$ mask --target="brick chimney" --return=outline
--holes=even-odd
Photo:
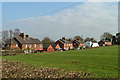
[[[26,38],[29,38],[29,35],[26,35]]]
[[[19,36],[23,38],[24,40],[25,38],[25,37],[24,33],[20,33],[20,35]]]
[[[65,37],[62,37],[63,40],[66,40]]]

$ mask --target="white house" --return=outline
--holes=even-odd
[[[92,41],[86,41],[85,43],[85,47],[92,47]]]
[[[92,47],[99,47],[98,43],[92,43]]]
[[[98,43],[97,42],[87,41],[85,43],[85,47],[99,47]]]

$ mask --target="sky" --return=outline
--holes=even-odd
[[[75,36],[81,36],[84,38],[88,37],[92,37],[96,39],[97,41],[99,40],[101,35],[105,32],[109,32],[112,34],[114,34],[118,32],[118,3],[116,2],[3,2],[2,5],[2,25],[3,30],[7,30],[10,29],[14,30],[15,28],[19,28],[20,30],[26,34],[28,34],[33,37],[39,38],[41,40],[45,37],[49,37],[53,40],[57,40],[63,37],[69,38],[73,38]],[[89,1],[91,0],[87,0]]]

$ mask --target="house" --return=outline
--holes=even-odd
[[[92,41],[86,41],[85,43],[85,47],[92,47]]]
[[[98,43],[96,42],[97,43],[92,43],[92,47],[99,47]]]
[[[105,46],[111,46],[112,44],[113,43],[107,40],[103,41],[105,42]]]
[[[98,42],[99,46],[105,46],[105,44],[104,40],[101,40]]]
[[[7,39],[3,44],[2,42],[3,46],[2,44],[2,49],[8,49],[19,48],[20,49],[18,46],[18,42],[14,39],[16,38],[11,38],[13,39]]]
[[[57,51],[61,50],[61,46],[60,48],[59,44],[52,44],[52,48],[53,46],[54,50],[59,50]]]
[[[86,41],[85,44],[86,47],[99,47],[98,43],[95,41]]]
[[[111,42],[107,40],[101,40],[98,42],[99,46],[108,46],[112,45],[112,42]]]
[[[81,47],[85,46],[85,43],[79,40],[74,40],[73,42],[73,46],[74,48],[78,48],[79,49]]]
[[[65,50],[69,50],[73,49],[73,43],[70,41],[65,39],[65,37],[63,37],[63,38],[58,40],[53,44],[59,44],[62,49]]]
[[[48,52],[52,52],[55,51],[52,45],[50,44],[43,44],[43,50]]]
[[[40,41],[39,39],[35,38],[29,37],[29,35],[24,35],[24,33],[20,33],[20,35],[18,36],[14,36],[13,38],[9,39],[5,42],[5,47],[9,48],[10,49],[14,48],[18,48],[25,51],[26,52],[31,52],[38,51],[42,51],[43,49],[43,45]]]

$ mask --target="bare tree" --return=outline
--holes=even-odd
[[[15,29],[14,34],[13,32],[14,36],[19,36],[20,32],[20,29]]]
[[[5,42],[8,38],[9,40],[9,31],[5,30],[6,31],[2,31],[2,42]]]

